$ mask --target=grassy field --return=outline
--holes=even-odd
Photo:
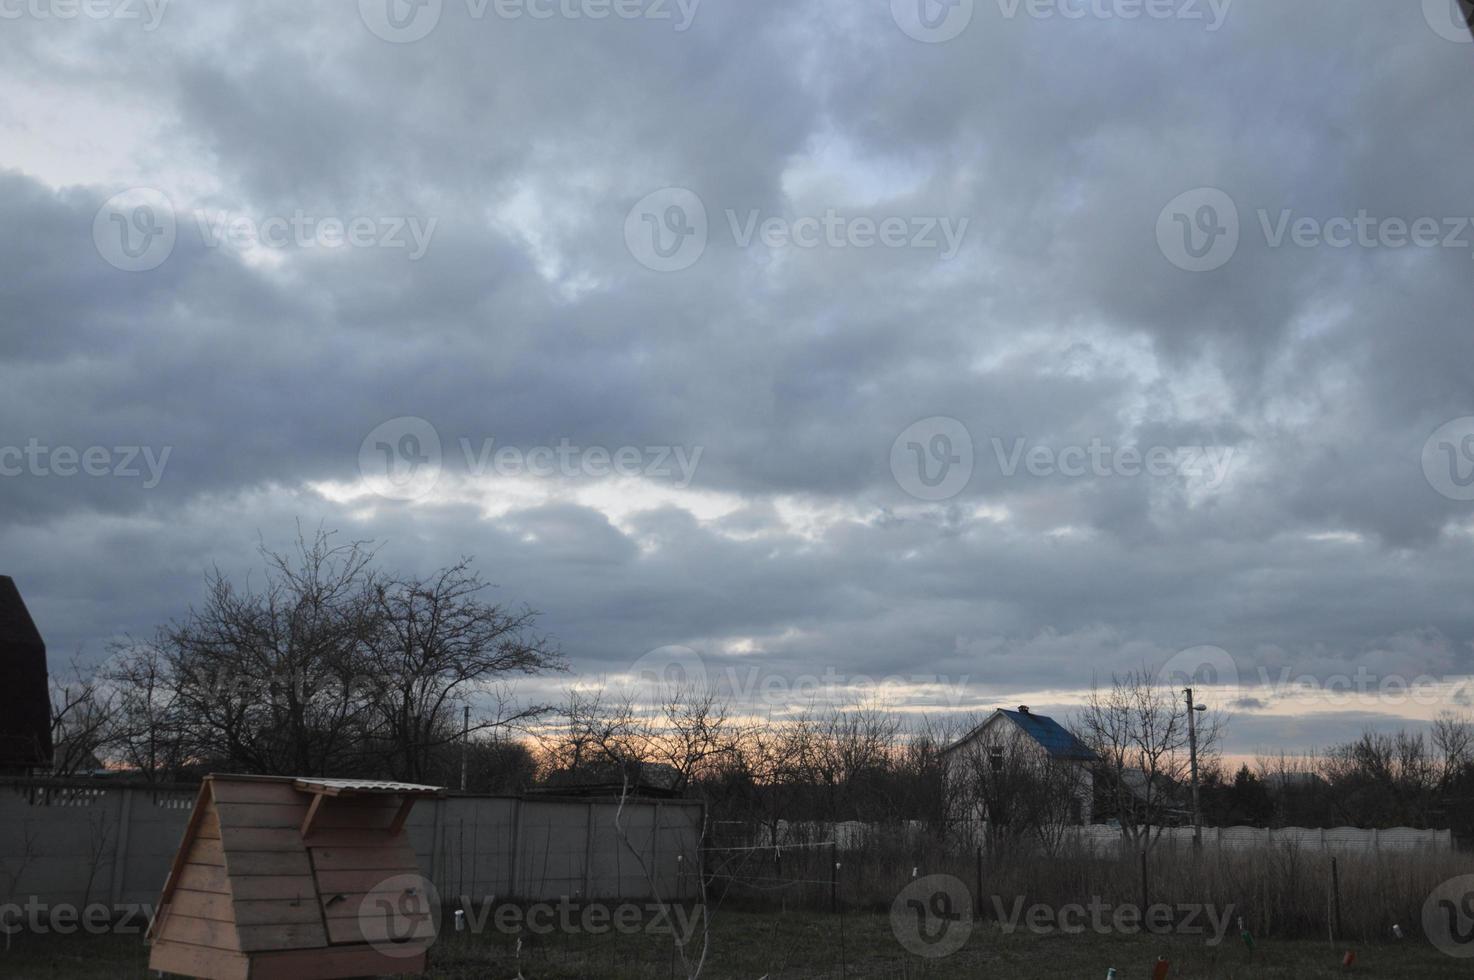
[[[1056,978],[1074,980],[1105,978],[1108,967],[1115,967],[1121,980],[1147,980],[1159,955],[1170,958],[1172,979],[1213,978],[1252,980],[1358,976],[1370,978],[1469,978],[1471,963],[1450,958],[1421,942],[1356,947],[1357,964],[1349,974],[1340,967],[1344,949],[1321,942],[1259,942],[1252,954],[1234,935],[1213,948],[1201,938],[1004,933],[994,923],[979,924],[959,953],[940,959],[925,959],[905,952],[894,937],[886,915],[846,914],[842,937],[838,917],[813,913],[723,912],[715,919],[703,979],[718,980],[837,978]],[[432,951],[432,978],[443,980],[512,980],[520,975],[527,980],[626,980],[688,976],[672,956],[669,937],[642,935],[556,935],[526,939],[519,953],[514,936],[447,933]],[[0,946],[0,976],[22,980],[129,980],[146,977],[146,952],[139,936],[16,936],[8,953]]]

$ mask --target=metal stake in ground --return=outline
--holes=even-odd
[[[1342,934],[1342,925],[1341,906],[1339,890],[1339,875],[1337,858],[1333,856],[1330,863],[1333,906],[1333,919],[1336,938],[1340,938]]]
[[[974,909],[974,917],[980,919],[983,905],[982,887],[983,871],[983,854],[982,847],[979,843],[976,850],[976,885]]]
[[[1149,897],[1148,856],[1144,846],[1140,856],[1141,892],[1142,899],[1141,904],[1142,914],[1145,914],[1145,910],[1150,907]]]

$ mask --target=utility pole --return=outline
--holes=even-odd
[[[460,789],[463,793],[467,791],[468,769],[469,731],[470,725],[470,705],[465,705],[464,710],[463,735],[462,743]]]
[[[1189,687],[1184,690],[1186,698],[1189,733],[1192,800],[1194,827],[1193,841],[1195,849],[1201,849],[1201,813],[1199,795],[1199,778],[1195,716],[1197,712],[1206,710],[1206,706],[1195,704],[1193,688]]]

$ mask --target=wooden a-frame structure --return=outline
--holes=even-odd
[[[213,775],[204,780],[149,931],[150,970],[213,980],[311,980],[423,972],[440,917],[431,885],[421,874],[404,825],[417,800],[444,795],[439,787],[353,780]]]

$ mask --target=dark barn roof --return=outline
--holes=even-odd
[[[41,767],[49,764],[51,755],[51,721],[45,644],[12,578],[0,575],[0,770]]]

